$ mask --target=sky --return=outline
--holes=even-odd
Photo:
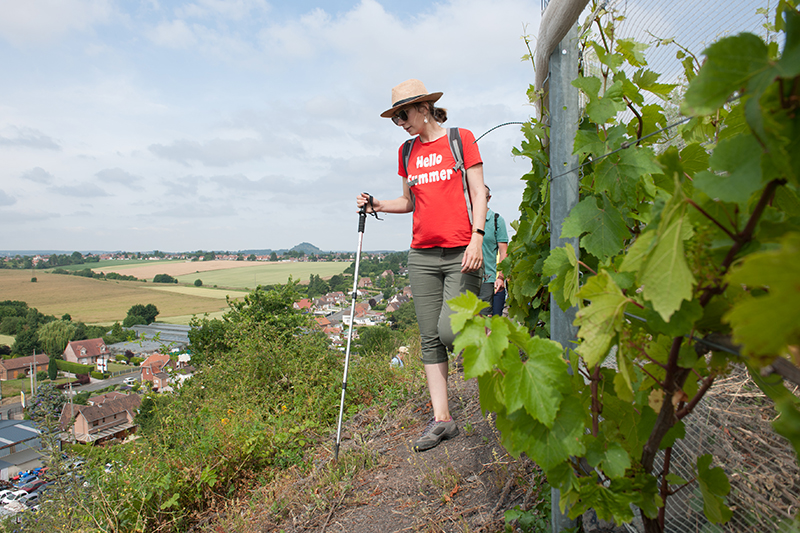
[[[408,135],[379,114],[390,107],[391,87],[411,77],[422,80],[430,92],[445,92],[439,104],[450,112],[446,125],[468,128],[478,136],[500,123],[526,121],[534,112],[525,95],[534,73],[521,35],[537,33],[541,9],[540,0],[345,1],[194,0],[190,1],[52,0],[0,0],[0,162],[0,250],[87,250],[166,251],[284,249],[307,241],[324,250],[356,250],[358,240],[355,196],[363,190],[380,199],[400,196],[401,182],[397,174],[397,150]],[[517,125],[496,129],[479,142],[486,181],[494,193],[490,206],[510,221],[516,220],[529,161],[510,154],[523,138]],[[405,250],[411,242],[411,214],[369,218],[364,235],[363,250]]]
[[[0,0],[0,250],[116,251],[168,251],[286,249],[306,241],[326,251],[355,251],[359,239],[355,195],[365,190],[380,199],[400,196],[402,179],[397,175],[397,150],[408,135],[379,114],[391,106],[391,88],[410,77],[422,80],[430,92],[445,92],[438,105],[448,108],[448,125],[469,128],[477,137],[500,124],[525,121],[536,112],[525,95],[535,76],[522,35],[528,34],[534,47],[541,14],[541,0],[359,0],[139,0]],[[765,19],[755,8],[770,6],[769,0],[611,0],[606,4],[628,18],[617,34],[650,43],[654,37],[673,37],[699,55],[716,38],[743,30],[759,33]],[[486,181],[494,194],[489,206],[510,222],[517,219],[529,160],[511,156],[523,139],[518,124],[498,128],[479,141]],[[363,250],[406,250],[411,242],[411,214],[367,220]],[[681,72],[673,47],[653,47],[647,52],[654,69],[676,78]]]

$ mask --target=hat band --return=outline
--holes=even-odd
[[[396,107],[413,101],[417,99],[428,95],[420,94],[422,95],[418,95],[403,99],[393,103],[392,107]]]

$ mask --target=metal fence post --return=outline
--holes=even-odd
[[[551,250],[569,243],[579,254],[579,238],[561,239],[563,222],[578,201],[578,172],[565,172],[578,166],[578,156],[572,155],[574,139],[578,129],[579,113],[578,90],[571,83],[578,75],[577,26],[573,26],[550,56],[549,89],[548,103],[550,132],[550,169],[551,185],[550,206],[551,228]],[[550,337],[561,344],[566,350],[576,338],[577,327],[573,326],[576,308],[572,307],[565,312],[560,309],[551,294],[550,303]],[[560,490],[551,489],[551,525],[553,533],[559,533],[565,529],[576,527],[576,521],[561,513],[559,506]]]

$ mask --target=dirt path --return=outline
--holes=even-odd
[[[359,468],[356,478],[336,477],[336,469],[331,469],[331,451],[319,457],[316,471],[304,479],[285,480],[286,485],[263,487],[265,500],[282,499],[288,506],[282,511],[285,518],[279,523],[267,520],[266,516],[274,517],[274,502],[269,512],[253,510],[245,528],[239,523],[236,530],[244,532],[323,532],[335,533],[446,532],[502,532],[505,526],[504,511],[520,505],[527,509],[549,495],[549,488],[541,489],[541,471],[525,457],[517,461],[506,453],[492,422],[481,414],[476,380],[464,381],[461,372],[451,377],[451,410],[460,427],[460,435],[424,453],[413,453],[411,446],[423,429],[431,413],[426,394],[382,418],[375,412],[360,413],[348,421],[339,455],[340,468],[346,471]],[[218,524],[204,531],[231,531],[232,524]]]

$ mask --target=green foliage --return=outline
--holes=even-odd
[[[60,416],[62,408],[67,402],[65,395],[52,384],[47,383],[37,386],[36,394],[32,397],[28,406],[27,411],[31,418],[35,421],[43,420],[47,417],[52,419],[56,419]]]
[[[409,301],[404,303],[395,311],[389,315],[389,320],[393,328],[403,331],[416,325],[416,314],[413,302]]]
[[[138,324],[149,324],[154,322],[159,313],[157,307],[153,304],[149,304],[145,305],[141,304],[135,304],[128,310],[126,318],[123,322],[122,326],[129,327]],[[140,321],[144,319],[144,323]],[[126,322],[130,322],[127,325]]]
[[[194,282],[194,286],[197,287],[202,287],[203,283],[201,279],[196,279]]]
[[[560,505],[573,517],[592,507],[602,520],[632,521],[631,504],[641,508],[647,532],[664,530],[659,511],[671,493],[669,463],[664,473],[654,470],[655,454],[683,436],[684,420],[717,379],[726,376],[730,362],[747,363],[754,381],[773,400],[780,415],[773,426],[800,451],[800,401],[784,386],[781,376],[760,376],[777,357],[796,362],[800,340],[797,273],[800,251],[800,17],[795,2],[779,2],[775,27],[786,33],[783,52],[750,34],[727,37],[708,47],[703,67],[682,49],[677,54],[689,83],[681,108],[692,120],[660,132],[674,112],[646,95],[665,101],[673,87],[658,82],[659,75],[647,69],[644,45],[614,38],[614,13],[598,15],[612,21],[597,20],[600,36],[585,35],[583,57],[597,66],[575,82],[588,101],[573,147],[581,162],[580,200],[564,223],[562,237],[578,237],[580,246],[549,250],[550,179],[547,148],[548,130],[535,120],[523,127],[525,141],[514,153],[532,160],[515,233],[503,268],[511,281],[509,301],[513,321],[475,316],[482,304],[471,294],[452,301],[457,350],[464,350],[465,376],[478,378],[483,410],[495,412],[505,447],[513,454],[525,453],[545,470],[550,483],[561,491]],[[699,457],[694,485],[702,496],[704,513],[712,524],[724,524],[732,516],[724,501],[731,487],[711,456]],[[577,307],[578,344],[569,350],[540,338],[548,336],[550,295],[561,308]],[[696,340],[713,333],[741,346],[741,357],[720,351],[709,358],[697,355],[711,349]],[[601,476],[586,475],[574,457],[583,457]],[[600,367],[616,346],[616,368]]]
[[[76,374],[87,374],[94,369],[94,365],[86,365],[67,361],[60,359],[56,359],[56,363],[58,370],[65,372]]]
[[[158,274],[154,276],[153,283],[178,283],[178,280],[172,276],[168,274]]]
[[[383,355],[394,352],[399,345],[398,336],[387,326],[381,325],[360,328],[358,332],[360,347],[360,352],[363,355]]]
[[[48,365],[48,369],[47,374],[48,374],[48,378],[52,381],[56,380],[58,376],[58,367],[56,362],[56,358],[51,357]]]
[[[49,355],[55,357],[59,357],[65,350],[67,345],[74,337],[76,330],[76,325],[71,322],[60,320],[56,320],[43,325],[38,330],[38,337],[41,348]]]
[[[81,448],[79,453],[87,458],[86,477],[89,484],[78,491],[56,492],[56,502],[72,502],[60,516],[42,509],[51,531],[91,530],[98,523],[121,533],[141,531],[187,531],[218,500],[236,498],[281,477],[285,469],[310,470],[314,457],[307,452],[330,436],[338,415],[342,358],[338,351],[329,349],[327,339],[309,327],[309,317],[292,309],[296,294],[294,284],[269,291],[258,289],[236,304],[220,321],[223,344],[206,343],[207,354],[198,373],[172,394],[145,394],[135,420],[140,426],[139,439],[123,446]],[[391,401],[407,394],[410,387],[403,374],[392,370],[383,358],[355,356],[348,382],[348,413],[356,412],[378,400]],[[102,469],[108,463],[115,465],[110,473]]]

